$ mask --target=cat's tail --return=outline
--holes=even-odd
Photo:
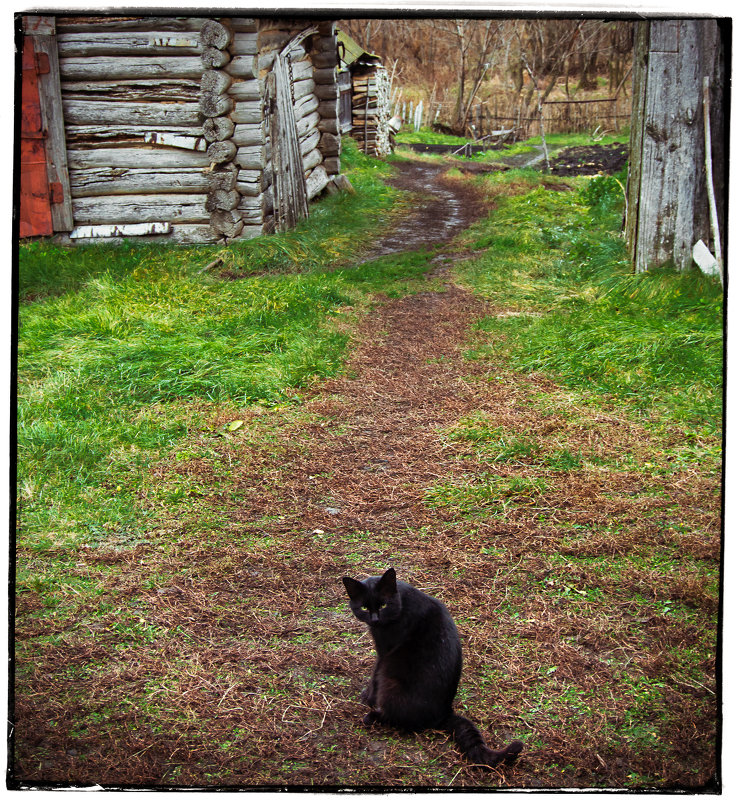
[[[513,741],[504,748],[499,750],[493,750],[486,745],[481,733],[471,721],[459,715],[453,714],[449,718],[445,727],[452,734],[457,745],[467,760],[478,765],[492,767],[502,763],[509,765],[514,763],[523,748],[523,743],[517,740]]]

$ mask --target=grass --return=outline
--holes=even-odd
[[[447,309],[454,295],[429,273],[432,251],[360,262],[369,233],[404,204],[378,180],[388,168],[349,150],[357,194],[328,199],[297,232],[228,248],[123,247],[54,252],[47,244],[21,248],[17,571],[15,768],[25,781],[119,784],[133,774],[139,783],[171,787],[369,786],[380,787],[695,789],[715,786],[717,611],[720,594],[721,295],[715,283],[696,274],[629,274],[620,240],[620,188],[612,179],[566,179],[572,191],[551,191],[549,177],[517,170],[473,179],[492,212],[454,242],[454,278],[487,302],[485,317],[456,335],[451,316],[431,316],[408,358],[398,361],[405,339],[417,326],[410,295]],[[465,765],[442,735],[363,729],[358,695],[372,664],[370,639],[346,609],[339,576],[376,573],[393,563],[407,579],[446,601],[461,631],[466,659],[458,705],[496,742],[522,737],[527,747],[518,769],[482,775]],[[227,263],[221,276],[198,273],[219,252]],[[363,355],[347,374],[346,359],[361,346]],[[387,359],[374,362],[366,355],[386,346]]]
[[[344,158],[358,193],[328,197],[297,230],[241,243],[227,250],[129,244],[66,250],[43,242],[23,245],[20,250],[18,480],[23,532],[41,548],[76,538],[87,541],[113,536],[130,544],[143,537],[135,496],[150,489],[147,466],[195,428],[211,424],[206,410],[216,405],[232,409],[231,416],[239,416],[237,408],[295,402],[304,386],[340,371],[349,336],[340,321],[375,291],[399,292],[429,268],[427,255],[415,254],[369,262],[349,271],[339,268],[360,252],[369,228],[381,223],[401,203],[379,178],[389,167],[365,157],[349,142]],[[199,271],[217,252],[224,258],[228,272],[241,278],[225,282]],[[196,490],[185,484],[170,491],[169,503]]]
[[[488,342],[469,354],[472,359],[493,351],[507,353],[516,369],[555,375],[567,386],[618,398],[647,417],[658,410],[683,427],[686,436],[703,429],[713,434],[720,428],[722,394],[722,291],[715,281],[694,270],[682,276],[668,270],[631,274],[617,223],[620,218],[620,188],[615,178],[598,178],[589,179],[578,192],[546,192],[540,189],[513,197],[500,197],[493,221],[486,222],[468,237],[470,246],[483,249],[485,254],[465,262],[461,275],[478,291],[509,310],[487,318],[479,325]]]

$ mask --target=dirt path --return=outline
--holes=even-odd
[[[462,357],[473,323],[490,310],[483,301],[446,279],[450,257],[441,252],[435,259],[434,277],[442,280],[442,290],[422,292],[381,304],[356,334],[357,346],[346,371],[354,377],[325,382],[309,407],[316,412],[337,415],[344,427],[341,437],[317,443],[308,462],[302,466],[297,482],[304,486],[307,475],[328,474],[329,480],[311,479],[312,494],[331,496],[331,502],[322,505],[307,498],[305,512],[312,510],[315,523],[325,521],[325,514],[343,526],[379,526],[385,530],[404,528],[435,518],[423,504],[423,489],[453,468],[437,431],[484,403],[479,387],[461,377],[470,370]],[[416,210],[376,244],[371,257],[413,250],[448,241],[484,213],[482,201],[462,182],[443,179],[443,167],[422,162],[403,162],[392,185],[414,193],[421,201]],[[335,408],[335,398],[342,398]]]
[[[409,161],[395,163],[396,173],[389,182],[394,187],[411,192],[417,197],[417,205],[414,211],[402,219],[396,227],[378,241],[363,259],[368,260],[395,253],[410,251],[449,241],[456,234],[470,225],[484,213],[485,209],[480,197],[463,182],[450,180],[444,177],[445,166],[429,162]]]

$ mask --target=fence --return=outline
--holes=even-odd
[[[565,133],[603,131],[618,133],[629,126],[631,115],[631,98],[622,94],[612,98],[600,99],[547,101],[543,103],[543,120],[545,133]],[[501,99],[474,105],[469,115],[466,134],[477,139],[488,136],[498,131],[511,131],[507,141],[524,140],[540,134],[540,121],[538,114],[530,116],[530,110],[504,104]],[[449,118],[453,111],[451,104],[438,102],[425,105],[422,100],[414,108],[412,103],[396,103],[394,113],[417,130],[421,124],[429,126]]]

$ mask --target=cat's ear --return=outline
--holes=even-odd
[[[397,591],[396,580],[396,574],[394,568],[390,568],[382,575],[377,585],[378,590],[383,593],[389,594],[393,594]]]
[[[365,587],[361,582],[345,575],[342,580],[348,594],[351,600],[357,601],[363,597],[365,592]]]

